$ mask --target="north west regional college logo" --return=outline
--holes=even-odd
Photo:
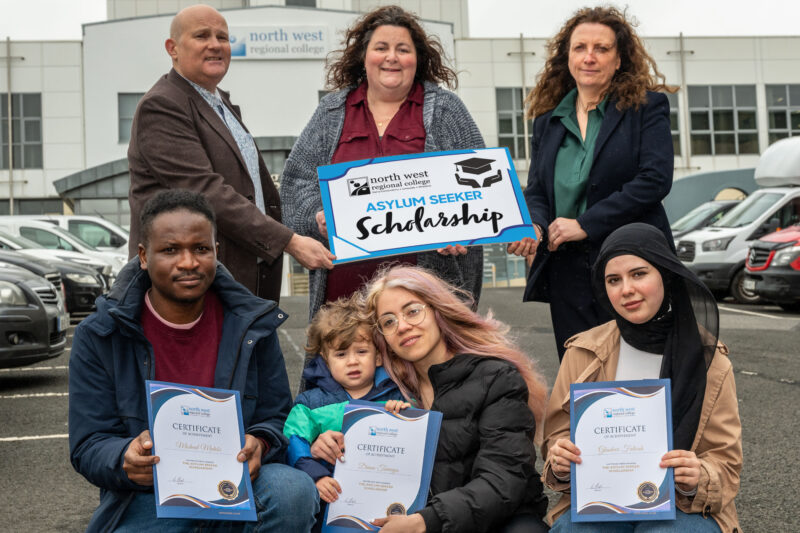
[[[350,196],[357,196],[366,195],[370,194],[369,179],[365,177],[358,178],[348,179],[348,188]]]

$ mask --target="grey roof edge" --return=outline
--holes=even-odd
[[[52,182],[59,195],[63,196],[76,189],[112,177],[128,173],[129,167],[127,157],[108,162],[68,175]],[[269,137],[253,137],[260,152],[261,151],[291,150],[297,138],[293,136],[271,136]]]
[[[54,181],[53,184],[57,192],[62,196],[73,190],[95,182],[101,181],[111,177],[127,173],[129,169],[127,157],[108,162],[74,173]]]

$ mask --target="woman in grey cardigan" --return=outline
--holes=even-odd
[[[316,167],[337,162],[408,153],[481,148],[485,146],[481,134],[463,103],[455,94],[439,87],[439,82],[453,88],[456,84],[455,72],[442,63],[443,52],[438,40],[426,35],[415,16],[395,6],[386,6],[366,14],[348,30],[344,42],[345,48],[327,70],[328,86],[336,91],[324,97],[293,148],[282,175],[280,191],[284,223],[298,234],[314,237],[327,245],[327,237]],[[449,282],[469,292],[477,305],[482,283],[483,252],[481,247],[450,246],[441,250],[415,254],[410,261],[432,270]],[[322,269],[310,272],[310,318],[318,309],[338,288],[328,285],[329,271]],[[345,282],[357,283],[364,273],[358,273]],[[344,265],[338,265],[329,275],[342,274]]]

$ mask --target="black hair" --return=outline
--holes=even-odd
[[[183,210],[204,216],[211,224],[214,237],[216,237],[216,217],[212,207],[203,194],[183,189],[168,189],[159,192],[152,197],[144,204],[140,216],[140,238],[143,245],[148,243],[153,221],[156,217],[162,214]]]

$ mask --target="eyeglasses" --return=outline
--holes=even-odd
[[[426,318],[426,309],[427,305],[423,304],[410,304],[400,315],[405,322],[411,325],[418,325]],[[380,316],[378,320],[377,327],[384,336],[391,335],[397,331],[399,324],[399,320],[396,315],[391,313]]]

